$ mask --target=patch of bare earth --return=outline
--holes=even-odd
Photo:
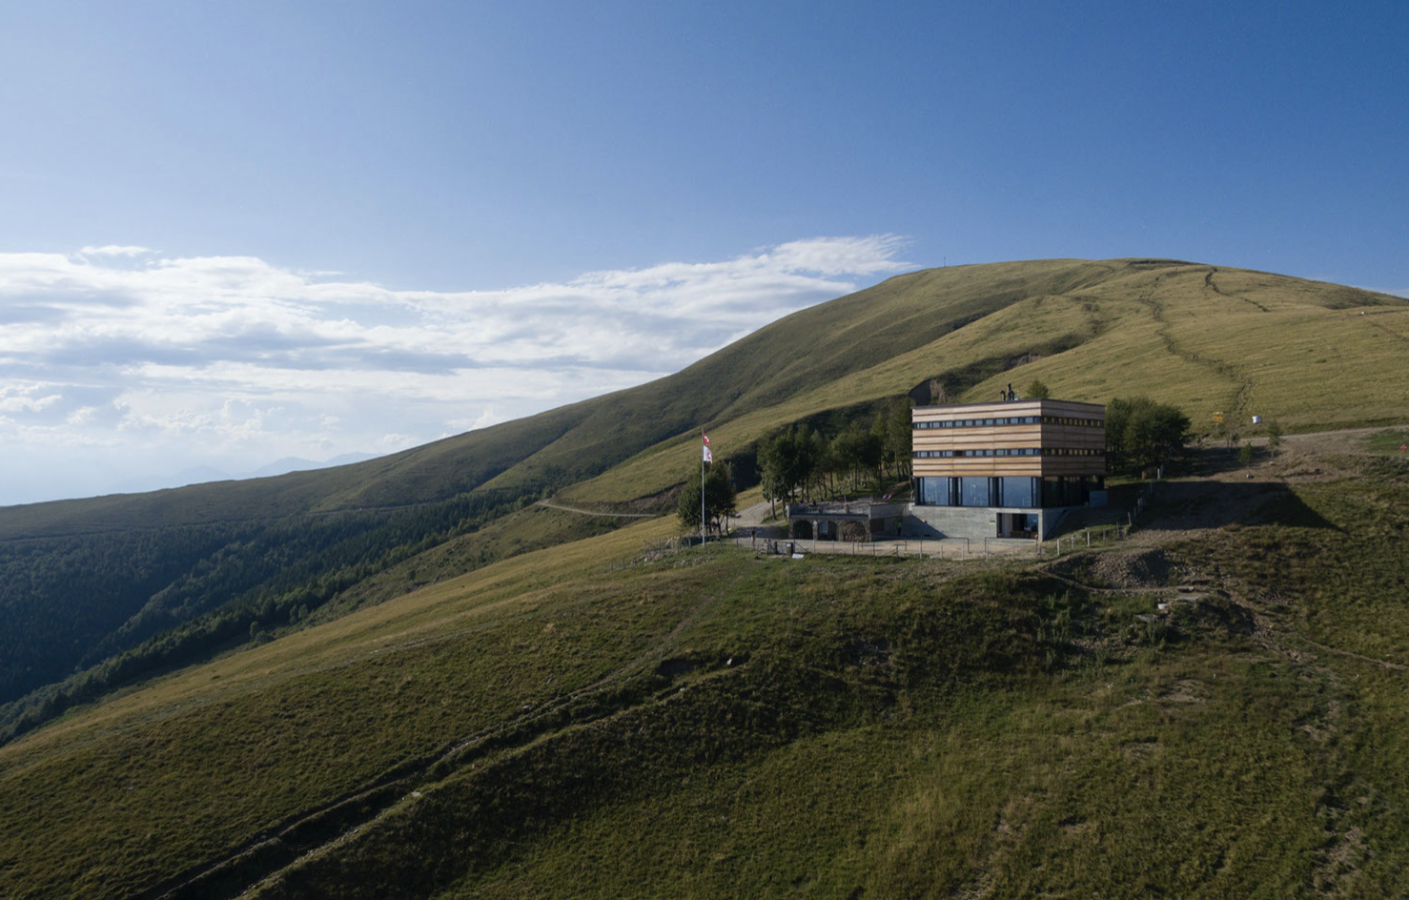
[[[1141,549],[1098,554],[1091,562],[1090,573],[1096,582],[1113,589],[1141,589],[1167,586],[1176,570],[1172,561],[1161,548]]]

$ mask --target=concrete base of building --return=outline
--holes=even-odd
[[[941,539],[950,538],[980,539],[1013,536],[1012,527],[1015,517],[1033,515],[1037,517],[1035,537],[1046,540],[1054,534],[1059,522],[1071,508],[1020,509],[980,507],[947,507],[910,504],[906,506],[902,527],[902,535],[908,537]]]

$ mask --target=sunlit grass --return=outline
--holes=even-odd
[[[836,378],[817,372],[817,385],[776,404],[727,418],[710,429],[721,458],[788,423],[828,410],[902,395],[925,380],[989,360],[1007,360],[1017,366],[980,379],[956,399],[966,402],[992,401],[1009,383],[1021,390],[1036,377],[1060,398],[1105,403],[1114,397],[1143,394],[1185,409],[1197,430],[1211,430],[1214,412],[1223,412],[1230,427],[1249,427],[1254,413],[1294,430],[1400,421],[1409,416],[1409,308],[1395,298],[1239,270],[1220,269],[1211,277],[1221,294],[1208,286],[1209,266],[1127,267],[1116,261],[1079,267],[1089,282],[1052,283],[1070,293],[1023,297],[927,344]],[[569,488],[565,495],[582,501],[613,502],[664,491],[681,480],[693,461],[690,434],[647,450],[598,477]],[[1069,339],[1072,349],[1024,362],[1031,350],[1060,338]]]

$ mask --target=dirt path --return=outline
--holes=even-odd
[[[762,526],[770,511],[770,502],[765,500],[754,504],[739,511],[736,521],[736,527],[755,527]]]
[[[1351,651],[1336,648],[1316,642],[1304,637],[1297,637],[1296,639],[1309,646],[1331,654],[1356,660],[1381,667],[1388,670],[1403,672],[1409,671],[1409,667],[1382,659],[1368,656]]]
[[[659,518],[658,514],[642,513],[631,513],[603,512],[590,510],[558,504],[547,500],[541,500],[536,503],[537,506],[591,516],[625,518]]]
[[[1382,426],[1288,435],[1281,438],[1286,449],[1308,454],[1331,453],[1344,453],[1357,455],[1369,453],[1364,446],[1367,436],[1389,429],[1409,429],[1409,424],[1394,426]],[[1265,439],[1254,439],[1254,445],[1265,446]]]

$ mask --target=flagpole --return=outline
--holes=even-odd
[[[704,441],[708,439],[702,429],[701,477],[701,526],[702,548],[707,544],[705,509],[705,478]]]

